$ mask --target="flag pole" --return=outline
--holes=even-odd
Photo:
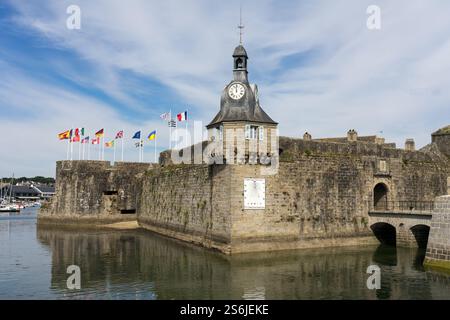
[[[85,158],[85,141],[83,141],[82,154],[82,159],[84,162]]]
[[[101,144],[101,139],[100,137],[96,137],[96,139],[98,143],[97,146],[98,144],[98,150],[99,158],[98,158],[100,162],[101,158],[101,147],[100,142]]]
[[[89,161],[90,159],[90,147],[91,141],[90,140],[92,139],[89,139],[88,145],[87,149],[88,148],[87,160]]]
[[[172,136],[172,125],[171,127],[172,119],[172,115],[171,110],[170,108],[169,116],[170,120],[169,118],[169,150],[173,149],[172,148],[172,142],[171,138]]]
[[[103,162],[105,158],[104,157],[105,146],[104,141],[104,135],[103,133],[102,140],[102,160]]]
[[[189,137],[188,134],[188,115],[187,108],[185,112],[186,120],[186,131],[185,136],[186,134],[186,140],[185,138],[186,143],[185,147],[187,148],[189,144],[188,137]]]
[[[124,160],[124,148],[123,150],[124,146],[124,132],[123,132],[121,140],[121,162],[125,161]]]
[[[67,153],[66,160],[69,160],[70,144],[70,138],[66,141],[68,141],[67,144]]]
[[[116,144],[114,139],[113,144],[114,142],[114,146],[113,155],[114,153],[113,158],[113,162],[115,165],[116,153]]]
[[[154,148],[154,153],[155,165],[157,162],[157,153],[156,149],[157,151],[156,145],[157,141],[157,137],[155,135]]]
[[[74,160],[73,159],[73,142],[72,135],[71,133],[70,142],[70,146],[71,144],[70,149],[70,161]],[[71,130],[73,130],[72,128]],[[73,131],[72,132],[73,134]]]
[[[79,147],[79,160],[81,160],[81,138],[80,136]]]

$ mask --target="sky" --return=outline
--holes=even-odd
[[[190,121],[202,121],[205,126],[219,110],[221,92],[232,78],[232,51],[239,43],[239,10],[241,3],[244,28],[243,41],[249,56],[249,80],[258,85],[261,105],[279,125],[280,135],[301,137],[306,130],[315,138],[345,136],[348,129],[356,129],[359,135],[379,135],[403,148],[406,138],[414,138],[418,149],[430,142],[430,133],[450,123],[450,2],[446,0],[371,1],[357,0],[293,0],[289,1],[249,0],[214,1],[208,0],[159,1],[147,0],[35,0],[0,0],[0,176],[55,176],[55,161],[66,159],[67,143],[57,140],[57,134],[71,128],[84,127],[90,136],[98,129],[105,128],[106,139],[112,139],[119,130],[125,130],[125,161],[138,161],[138,153],[130,136],[140,129],[146,134],[157,129],[157,152],[169,147],[169,130],[159,115],[170,110],[175,114],[187,110]],[[77,4],[81,10],[81,29],[67,29],[67,7]],[[381,11],[381,29],[368,30],[368,5],[377,5]],[[145,145],[145,161],[154,161],[153,141]],[[106,160],[112,160],[112,150],[106,150]],[[79,149],[75,144],[73,158],[78,159]],[[98,152],[92,148],[91,157],[95,158]],[[120,159],[120,144],[116,151]]]

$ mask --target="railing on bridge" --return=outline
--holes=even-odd
[[[433,211],[434,207],[434,201],[384,201],[380,203],[375,204],[370,200],[369,207],[371,211],[390,212],[407,212],[424,211],[429,212]]]

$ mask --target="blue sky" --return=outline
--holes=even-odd
[[[50,1],[0,0],[0,141],[2,148],[0,155],[0,176],[19,175],[54,175],[55,161],[66,157],[66,145],[56,139],[56,134],[71,127],[85,127],[90,134],[104,126],[108,139],[122,128],[128,138],[140,127],[146,131],[159,130],[158,151],[168,147],[168,130],[158,115],[170,109],[178,113],[188,108],[190,118],[207,124],[218,111],[221,92],[232,76],[232,51],[238,43],[239,1],[212,1],[188,0],[182,1],[116,0]],[[443,0],[421,1],[364,1],[359,0],[293,1],[243,0],[244,43],[249,55],[249,81],[258,84],[262,107],[280,124],[280,134],[299,137],[307,130],[315,137],[344,136],[348,129],[354,128],[362,135],[380,134],[402,147],[406,138],[414,138],[419,147],[429,143],[431,132],[450,123],[450,21],[447,16],[450,11],[450,2]],[[381,7],[382,30],[371,31],[366,28],[366,9],[371,3]],[[81,30],[69,30],[66,26],[66,7],[76,3],[81,9]],[[126,139],[125,160],[135,161],[139,158],[131,140]],[[147,144],[145,159],[153,160],[153,144]]]

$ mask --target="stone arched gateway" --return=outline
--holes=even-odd
[[[388,210],[388,196],[389,190],[388,186],[384,183],[382,182],[378,182],[373,189],[373,208],[378,211]]]

